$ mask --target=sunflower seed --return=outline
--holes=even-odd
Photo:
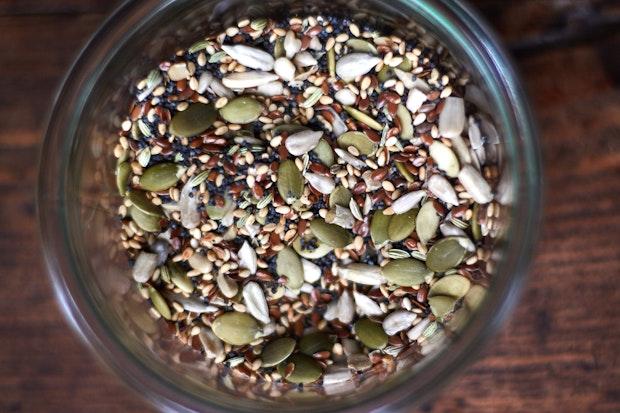
[[[335,148],[334,150],[336,153],[341,159],[355,168],[360,169],[362,169],[366,167],[366,163],[362,161],[345,151],[339,148]]]
[[[248,71],[244,72],[236,72],[229,74],[222,79],[224,85],[232,89],[242,89],[256,87],[278,80],[278,76],[269,72],[257,71]]]
[[[136,260],[132,269],[132,276],[134,280],[140,283],[144,283],[150,279],[157,266],[158,262],[158,258],[157,254],[153,254],[144,252],[140,252],[136,259]]]
[[[250,274],[255,274],[257,270],[257,255],[255,250],[250,245],[246,240],[244,242],[238,253],[239,261],[239,267],[248,269],[250,272]]]
[[[447,204],[457,206],[459,205],[458,199],[456,193],[454,189],[447,179],[440,175],[435,174],[431,176],[428,180],[427,185],[429,191],[439,199]]]
[[[365,53],[377,56],[378,52],[375,46],[371,43],[367,41],[359,39],[350,39],[345,43],[352,50],[359,53]]]
[[[357,97],[351,90],[347,88],[343,88],[336,92],[334,96],[337,101],[344,105],[349,106],[353,105],[356,103]]]
[[[352,53],[340,58],[337,62],[335,70],[337,75],[342,79],[347,82],[354,80],[356,77],[364,75],[373,69],[382,59],[367,53]]]
[[[301,40],[298,39],[293,31],[289,30],[286,34],[283,45],[287,59],[291,59],[300,51],[301,47]]]
[[[268,53],[260,49],[241,44],[236,45],[221,45],[222,49],[230,56],[246,67],[266,71],[271,71],[274,67],[274,58]]]
[[[453,151],[449,147],[438,141],[434,141],[429,147],[429,151],[430,155],[436,163],[439,169],[445,172],[448,177],[454,178],[458,176],[459,172],[459,163],[457,158]]]
[[[351,229],[355,222],[355,218],[351,211],[348,208],[337,205],[329,211],[328,211],[325,217],[325,221],[329,224],[334,224],[347,229]]]
[[[351,323],[355,315],[355,306],[352,295],[348,290],[344,290],[340,296],[338,300],[337,311],[337,317],[342,323],[347,324]]]
[[[214,359],[224,356],[224,347],[222,342],[213,332],[210,328],[203,327],[200,332],[198,336],[207,357],[213,359]]]
[[[264,96],[270,97],[279,95],[283,95],[284,87],[282,83],[278,81],[274,81],[261,85],[257,87],[257,94]]]
[[[403,310],[398,310],[389,314],[383,321],[382,326],[386,334],[390,336],[397,334],[399,332],[411,327],[412,323],[417,319],[417,315],[411,312]]]
[[[317,265],[306,259],[301,259],[303,269],[304,281],[308,283],[312,284],[316,282],[321,278],[322,272],[321,268]]]
[[[260,329],[258,323],[249,314],[237,312],[228,312],[221,315],[214,320],[212,324],[213,331],[218,338],[227,343],[234,345],[245,345],[250,343],[256,339],[260,333]]]
[[[322,379],[323,386],[332,386],[341,384],[352,380],[352,375],[351,370],[347,367],[343,367],[332,365],[328,366],[327,370]]]
[[[418,206],[420,202],[426,195],[425,191],[421,190],[417,191],[413,191],[401,196],[395,201],[393,203],[391,207],[395,214],[402,214]]]
[[[231,99],[234,97],[234,93],[227,87],[217,78],[208,72],[203,72],[198,81],[198,86],[196,90],[198,93],[202,94],[208,89],[217,96],[224,97]]]
[[[413,113],[417,113],[418,111],[427,99],[427,94],[417,89],[411,89],[409,92],[406,104],[407,109]]]
[[[285,140],[285,145],[289,153],[295,156],[300,156],[305,154],[314,149],[318,144],[324,133],[320,131],[304,130],[292,134]]]
[[[305,51],[296,54],[294,61],[295,64],[300,67],[304,67],[313,66],[318,64],[318,62],[309,52]]]
[[[353,296],[355,301],[357,312],[360,316],[370,316],[370,317],[383,315],[381,308],[376,302],[367,296],[358,292],[355,290],[353,290]]]
[[[366,264],[354,263],[338,269],[338,275],[347,280],[364,285],[380,285],[386,282],[382,274],[381,267]]]
[[[228,298],[232,298],[236,296],[238,292],[238,287],[237,283],[225,274],[220,274],[216,277],[216,281],[218,288],[224,296]]]
[[[323,194],[327,195],[331,194],[335,187],[335,181],[331,178],[325,176],[307,172],[305,175],[304,175],[310,185],[318,191]]]
[[[492,192],[490,187],[486,180],[482,177],[478,171],[470,165],[465,165],[461,170],[458,175],[459,180],[463,186],[476,202],[480,204],[485,204],[491,202],[493,198]]]
[[[274,68],[274,72],[283,80],[289,82],[294,80],[295,76],[295,70],[296,70],[295,66],[288,58],[284,57],[280,57],[275,61]]]
[[[199,314],[204,313],[214,313],[220,310],[218,307],[204,303],[202,300],[194,296],[186,297],[181,294],[167,293],[166,297],[171,301],[179,303],[185,310]]]
[[[197,194],[192,194],[192,188],[191,184],[186,184],[181,191],[178,205],[181,218],[181,223],[184,228],[191,229],[198,227],[202,216],[198,210],[199,202]]]
[[[465,114],[464,102],[462,98],[454,97],[448,97],[443,101],[445,102],[444,107],[440,114],[438,122],[440,135],[449,138],[456,136],[460,136],[464,129],[466,119]]]
[[[269,311],[263,290],[256,282],[249,282],[244,286],[243,291],[244,304],[245,304],[249,313],[255,318],[265,324],[270,323]]]
[[[423,333],[431,322],[429,318],[424,318],[410,330],[407,333],[407,337],[413,342],[417,341],[422,335]]]
[[[474,117],[470,116],[468,119],[468,135],[470,142],[471,146],[474,150],[482,148],[484,143],[482,137],[481,133],[480,128]]]

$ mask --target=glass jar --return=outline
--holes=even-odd
[[[540,213],[541,175],[534,127],[524,93],[504,52],[479,17],[460,1],[448,0],[269,0],[265,1],[243,0],[144,0],[126,2],[110,17],[82,52],[70,72],[56,100],[46,135],[41,159],[38,195],[38,214],[46,262],[57,299],[72,326],[100,359],[161,410],[182,411],[348,411],[408,411],[416,404],[431,398],[438,388],[470,362],[515,305],[532,252]],[[146,304],[132,284],[126,257],[118,248],[118,225],[116,213],[120,200],[114,187],[112,146],[122,118],[129,105],[131,85],[180,46],[192,44],[204,34],[219,31],[245,17],[275,17],[287,14],[343,14],[405,37],[413,32],[444,45],[473,76],[482,98],[501,134],[504,162],[502,200],[506,235],[497,249],[495,276],[486,298],[478,312],[437,351],[415,364],[415,360],[404,360],[394,375],[376,376],[345,389],[329,389],[319,392],[297,390],[281,395],[262,391],[260,385],[216,374],[217,369],[187,347],[177,343],[168,330],[148,315]]]

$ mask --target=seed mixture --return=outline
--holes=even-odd
[[[480,93],[440,46],[427,47],[417,38],[404,40],[340,18],[314,16],[275,22],[267,19],[245,20],[217,35],[208,37],[163,62],[136,86],[134,99],[113,153],[117,156],[116,182],[124,203],[118,208],[122,221],[121,238],[132,265],[132,275],[154,316],[166,320],[180,341],[202,352],[226,371],[269,383],[322,386],[359,379],[365,373],[394,370],[399,358],[425,355],[472,313],[483,299],[493,268],[492,255],[500,207],[493,197],[499,178],[501,154],[497,131],[479,104]]]

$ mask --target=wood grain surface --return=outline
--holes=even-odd
[[[613,0],[479,0],[474,2],[502,35],[514,53],[540,127],[546,186],[542,234],[526,291],[514,315],[484,351],[482,357],[442,392],[437,401],[421,408],[426,412],[620,412],[620,325],[617,316],[620,305],[620,52],[620,2]],[[0,412],[117,412],[150,411],[150,407],[97,363],[66,325],[54,301],[40,257],[35,218],[34,195],[37,156],[45,118],[58,83],[85,41],[119,2],[103,0],[0,0],[0,188],[3,194],[0,203],[0,315]]]

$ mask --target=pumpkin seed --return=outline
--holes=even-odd
[[[423,262],[413,258],[405,258],[391,261],[382,268],[382,275],[391,283],[401,286],[413,286],[418,285],[424,282],[426,277],[433,274],[433,271],[429,270]]]
[[[346,45],[354,51],[362,53],[369,53],[375,55],[379,54],[376,48],[372,43],[361,39],[352,38],[352,39],[347,40]]]
[[[399,121],[400,125],[400,138],[404,140],[409,140],[413,138],[413,132],[414,132],[412,119],[411,114],[407,108],[403,105],[399,104],[397,108],[396,115]]]
[[[401,70],[406,72],[410,72],[413,68],[413,65],[410,59],[406,57],[404,57],[404,58],[400,65],[397,66],[397,68]]]
[[[264,18],[260,18],[253,20],[250,24],[250,26],[253,30],[258,31],[262,30],[267,26],[268,22],[268,20]]]
[[[448,237],[440,240],[428,250],[426,264],[428,268],[436,272],[444,272],[459,265],[464,258],[467,252],[467,250],[462,246],[457,237]]]
[[[455,305],[457,301],[457,299],[453,297],[443,296],[435,296],[428,299],[432,313],[438,318],[442,318],[446,315],[453,311]]]
[[[320,139],[316,147],[312,150],[323,164],[329,167],[335,163],[335,156],[333,151],[331,147],[327,141],[323,139]]]
[[[175,185],[178,181],[183,172],[183,168],[181,166],[174,163],[160,163],[146,169],[140,179],[140,187],[146,190],[156,192],[163,191]]]
[[[284,56],[285,55],[284,44],[284,39],[281,37],[276,39],[274,46],[274,56],[276,59]]]
[[[288,337],[282,337],[271,342],[266,345],[261,353],[262,367],[272,367],[286,360],[292,353],[296,345],[296,341],[292,338]]]
[[[288,281],[287,286],[294,290],[301,288],[304,281],[303,270],[303,266],[300,258],[294,250],[290,247],[286,247],[279,251],[276,260],[276,271],[278,275],[287,277]]]
[[[385,82],[391,78],[393,73],[391,69],[388,65],[384,65],[381,70],[377,73],[377,77],[380,82]]]
[[[181,112],[177,112],[173,117],[170,124],[169,130],[172,135],[184,137],[191,137],[200,134],[213,125],[217,117],[217,112],[212,104],[193,103],[185,110]]]
[[[380,285],[386,282],[382,274],[381,267],[375,265],[371,265],[360,263],[352,263],[338,269],[338,275],[342,278],[359,284],[368,285]]]
[[[357,131],[350,131],[340,135],[337,139],[337,143],[341,148],[346,149],[350,146],[355,147],[361,154],[366,155],[370,155],[376,151],[377,146],[365,133]]]
[[[477,310],[484,299],[486,295],[487,291],[485,288],[479,285],[473,285],[466,294],[464,298],[464,304],[467,309],[471,312],[473,312]]]
[[[381,324],[373,322],[373,321],[367,318],[359,319],[355,324],[355,331],[360,341],[369,348],[374,349],[382,349],[388,344],[388,336],[382,328]]]
[[[331,350],[333,344],[329,337],[326,333],[320,332],[315,332],[313,333],[307,334],[302,337],[299,343],[299,346],[301,353],[311,356],[317,352]]]
[[[127,198],[132,204],[134,206],[142,212],[148,215],[159,217],[162,215],[162,211],[161,207],[154,204],[147,197],[144,191],[136,190],[132,190],[127,194]]]
[[[124,196],[127,190],[128,186],[128,180],[131,170],[130,164],[127,162],[122,162],[117,165],[116,174],[116,183],[118,191],[121,196]]]
[[[129,214],[132,218],[135,223],[143,230],[149,232],[156,232],[161,230],[160,221],[162,217],[147,214],[142,211],[134,206],[129,207]]]
[[[230,101],[223,107],[219,111],[221,117],[228,122],[238,124],[248,124],[258,119],[263,111],[263,105],[253,98],[245,96],[241,96]]]
[[[319,379],[323,373],[322,369],[319,363],[312,358],[306,355],[298,353],[292,356],[286,361],[278,364],[277,371],[287,381],[298,384],[306,384],[311,383]],[[291,373],[286,376],[286,368],[291,363],[294,367]]]
[[[333,190],[329,197],[328,203],[330,208],[333,208],[337,205],[344,207],[348,207],[351,199],[352,199],[352,195],[348,189],[340,185]]]
[[[302,196],[304,188],[304,179],[301,172],[297,167],[294,161],[290,160],[286,160],[280,164],[278,171],[277,187],[280,194],[287,204],[291,204]]]
[[[172,317],[171,311],[166,301],[162,295],[154,288],[152,286],[148,286],[148,294],[154,308],[158,311],[161,316],[167,320],[171,319]]]
[[[414,208],[404,213],[395,215],[392,216],[389,222],[388,229],[388,237],[391,241],[396,242],[404,240],[414,231],[416,224],[416,218],[418,214],[418,209]]]
[[[256,339],[260,331],[257,321],[247,313],[235,312],[228,312],[221,315],[214,320],[212,324],[212,329],[216,336],[225,342],[234,345],[245,345],[250,343]]]
[[[224,218],[232,209],[234,209],[235,204],[230,198],[226,197],[225,199],[225,203],[223,207],[219,207],[216,205],[207,205],[205,209],[209,217],[214,220],[220,220]]]
[[[383,128],[381,124],[371,117],[363,112],[350,106],[344,106],[345,111],[352,117],[358,121],[363,123],[372,129],[379,131],[381,131]]]
[[[460,275],[448,275],[450,276],[445,276],[434,283],[428,293],[428,297],[439,296],[448,296],[458,298],[464,297],[470,289],[471,283],[468,279]]]
[[[378,246],[384,243],[390,239],[388,233],[388,229],[392,216],[384,215],[383,209],[376,211],[373,215],[371,221],[370,228],[370,232],[371,238],[376,246]]]
[[[276,126],[272,129],[272,136],[278,136],[282,134],[283,132],[287,132],[290,135],[303,131],[305,131],[309,130],[309,128],[305,126],[297,124],[288,124],[284,123]]]
[[[431,200],[422,205],[416,219],[416,232],[421,243],[426,245],[435,235],[439,226],[440,218]]]
[[[172,283],[182,291],[186,293],[192,293],[194,289],[194,285],[190,278],[188,277],[186,272],[179,264],[175,263],[168,263],[167,267],[170,273],[170,279]]]
[[[316,259],[321,258],[329,253],[334,249],[332,247],[318,240],[315,236],[311,235],[305,235],[302,237],[297,237],[293,243],[293,249],[302,257],[309,259]]]
[[[310,223],[310,228],[312,232],[319,240],[328,245],[335,248],[343,248],[352,242],[353,238],[351,234],[346,229],[334,224],[328,224],[321,218],[315,218]]]

